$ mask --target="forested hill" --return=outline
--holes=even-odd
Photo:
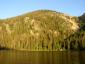
[[[80,22],[80,20],[82,21],[80,17],[69,16],[69,15],[62,13],[50,10],[38,10],[36,11],[30,12],[22,15],[6,19],[0,20],[0,46],[1,48],[5,47],[6,48],[20,50],[36,51],[40,50],[38,51],[44,51],[61,50],[65,50],[69,49],[70,51],[71,47],[73,49],[79,49],[80,47],[82,48],[82,43],[83,45],[85,41],[82,40],[85,40],[84,31],[84,30],[82,32],[81,28],[81,27],[85,26]],[[81,32],[84,34],[82,35],[78,35],[77,33],[81,33]],[[80,41],[75,42],[76,38]],[[82,37],[83,38],[78,38],[78,37]],[[74,37],[74,42],[73,40]],[[75,35],[77,34],[77,36]],[[81,46],[79,46],[80,44]]]

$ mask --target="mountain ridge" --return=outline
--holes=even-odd
[[[25,50],[32,50],[30,51],[39,50],[50,50],[48,51],[55,50],[64,49],[66,48],[62,48],[63,43],[59,43],[62,41],[79,30],[80,29],[79,22],[79,18],[74,16],[70,16],[66,15],[63,13],[58,12],[49,10],[37,10],[39,11],[30,12],[30,13],[19,16],[14,17],[2,20],[1,19],[0,25],[0,29],[1,35],[0,33],[1,38],[0,36],[0,41],[1,47],[12,48],[10,49]]]

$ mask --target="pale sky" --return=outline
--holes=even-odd
[[[78,16],[84,13],[85,13],[85,0],[0,0],[0,17],[1,19],[15,16],[23,14],[31,11],[45,9],[53,10],[64,13],[75,16]]]

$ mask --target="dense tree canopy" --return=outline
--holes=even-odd
[[[32,12],[19,16],[6,19],[0,20],[0,47],[4,47],[13,49],[22,50],[37,51],[35,50],[44,51],[61,50],[63,50],[76,49],[76,50],[80,48],[84,48],[85,46],[84,42],[85,38],[85,31],[81,29],[84,28],[85,25],[83,23],[79,22],[79,20],[83,21],[80,18],[67,15],[59,12],[48,10],[39,10],[37,11]]]

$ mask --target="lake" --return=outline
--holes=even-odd
[[[77,51],[61,51],[63,52],[59,51],[61,52],[55,51],[51,52],[53,51],[29,51],[31,52],[27,51],[21,51],[7,50],[1,50],[0,53],[0,64],[85,64],[85,51],[79,51],[81,52]]]

